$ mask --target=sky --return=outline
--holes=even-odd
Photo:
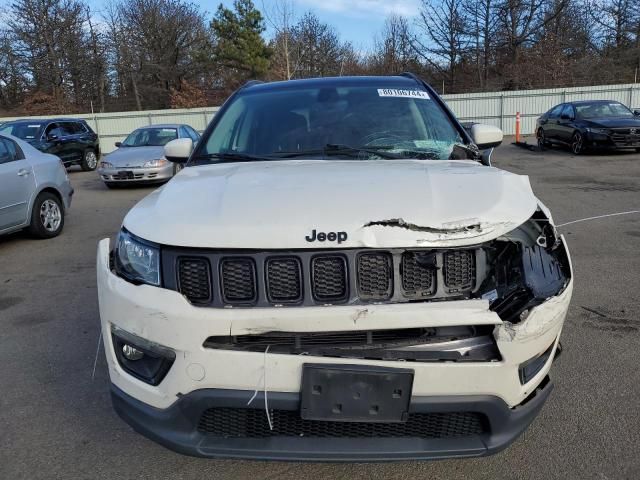
[[[342,40],[350,41],[354,46],[356,50],[367,51],[373,46],[375,35],[380,32],[387,16],[393,13],[400,14],[410,19],[418,15],[421,2],[420,0],[292,0],[295,12],[298,17],[308,11],[314,12],[323,22],[334,26],[338,32]],[[208,12],[208,18],[214,14],[220,2],[231,8],[234,0],[192,0],[200,5],[201,9]],[[270,3],[275,0],[253,0],[257,8],[261,10],[263,5],[268,8]],[[92,0],[88,2],[96,9],[105,4],[108,0]],[[6,0],[0,0],[1,4]],[[267,35],[271,34],[267,30]]]

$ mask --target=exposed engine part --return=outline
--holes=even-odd
[[[490,298],[491,308],[505,321],[516,323],[525,319],[530,309],[562,291],[570,277],[569,262],[563,245],[554,228],[539,210],[530,220],[514,231],[506,238],[500,239],[492,244],[493,249],[487,249],[488,273],[480,293],[483,298]]]

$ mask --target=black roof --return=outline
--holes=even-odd
[[[423,89],[423,86],[415,79],[410,76],[355,76],[329,77],[302,79],[262,83],[258,82],[250,82],[243,87],[242,91],[268,91],[325,87],[367,86],[382,88],[418,88]]]
[[[63,117],[59,118],[37,118],[19,119],[8,121],[2,124],[19,123],[41,123],[62,122],[67,121],[82,122],[86,122],[86,120],[78,118],[72,118]]]

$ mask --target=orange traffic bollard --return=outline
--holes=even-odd
[[[520,142],[520,112],[516,112],[515,134],[515,138],[517,144],[518,143]]]

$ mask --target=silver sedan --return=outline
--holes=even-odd
[[[58,157],[41,152],[22,140],[9,135],[0,135],[0,234],[5,234],[26,228],[31,234],[39,238],[50,238],[59,235],[63,228],[65,212],[70,207],[73,191],[66,170]]]
[[[163,150],[166,143],[177,138],[191,138],[195,145],[201,136],[189,125],[175,124],[150,125],[139,129],[130,133],[124,141],[116,143],[116,150],[104,156],[98,167],[98,173],[106,185],[111,188],[121,185],[135,183],[145,183],[149,184],[166,182],[173,177],[177,170],[174,164],[164,158]]]

